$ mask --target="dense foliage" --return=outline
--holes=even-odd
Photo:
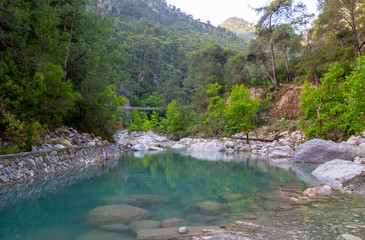
[[[365,54],[358,59],[358,64],[351,70],[344,64],[335,63],[331,65],[329,70],[321,80],[322,84],[318,87],[312,86],[307,82],[304,84],[304,88],[300,97],[302,101],[301,106],[305,114],[302,120],[302,125],[306,134],[311,137],[319,137],[329,139],[336,139],[350,136],[352,134],[358,133],[365,129],[365,71]]]
[[[121,113],[117,107],[126,101],[121,97],[117,96],[115,87],[118,82],[118,64],[124,62],[120,54],[120,50],[114,38],[114,21],[91,9],[87,1],[69,1],[65,0],[43,1],[16,1],[2,1],[0,5],[1,23],[0,60],[0,92],[1,112],[0,131],[3,140],[7,142],[7,149],[14,151],[29,150],[31,146],[39,143],[39,135],[45,129],[63,124],[71,125],[83,131],[93,132],[104,137],[110,136],[113,132],[112,123],[121,117]]]
[[[321,0],[319,6],[320,13],[316,19],[306,11],[305,4],[296,5],[290,0],[275,0],[257,9],[261,17],[256,27],[255,38],[248,43],[223,27],[214,27],[209,22],[203,23],[173,6],[169,6],[165,0],[111,0],[107,1],[33,0],[6,0],[0,2],[0,139],[7,147],[0,152],[14,152],[28,150],[40,141],[40,135],[46,130],[63,124],[107,138],[113,134],[113,121],[124,119],[119,106],[128,103],[133,106],[152,107],[167,107],[167,112],[133,112],[126,116],[124,123],[129,130],[156,130],[178,137],[194,134],[227,134],[237,131],[248,132],[257,125],[261,114],[268,110],[269,102],[250,99],[247,86],[266,86],[270,90],[280,90],[280,85],[287,82],[302,82],[307,79],[302,96],[302,105],[307,125],[303,125],[309,137],[317,136],[334,139],[340,134],[347,136],[360,131],[363,127],[363,58],[359,57],[365,46],[364,1]],[[351,66],[357,61],[357,67]]]

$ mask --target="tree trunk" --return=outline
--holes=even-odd
[[[356,26],[354,13],[352,10],[351,19],[351,23],[352,33],[353,43],[355,58],[359,58],[360,48],[359,44],[358,39]]]
[[[312,49],[310,44],[309,39],[307,39],[306,44],[307,44],[307,48],[309,53],[309,56],[311,61],[311,65],[315,79],[316,83],[316,85],[319,85],[320,83],[317,71],[316,70],[316,63],[315,65],[314,60],[311,49]]]
[[[276,91],[280,90],[279,86],[277,82],[276,73],[275,59],[273,45],[273,38],[272,34],[273,32],[271,24],[273,12],[270,16],[269,26],[270,34],[270,51],[272,64],[272,68],[273,74],[272,72],[273,77],[272,78],[272,82],[274,86]]]
[[[288,73],[288,77],[287,81],[290,82],[294,81],[293,80],[293,76],[290,71],[289,66],[287,54],[287,52],[284,44],[282,44],[282,50],[284,54],[284,59],[286,67],[287,73]]]
[[[65,74],[63,80],[63,82],[66,82],[68,74],[68,59],[70,54],[71,46],[72,37],[73,33],[73,29],[75,18],[76,12],[76,8],[74,8],[72,19],[71,25],[69,38],[68,41],[68,45],[65,59],[64,60],[64,68]]]
[[[256,59],[264,66],[267,77],[272,81],[270,82],[274,82],[273,78],[272,77],[269,72],[268,68],[264,60],[255,55]]]

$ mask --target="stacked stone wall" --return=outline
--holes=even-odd
[[[77,167],[85,166],[95,164],[100,164],[105,165],[107,160],[118,158],[122,152],[117,144],[108,144],[104,145],[83,147],[72,147],[61,149],[46,151],[31,152],[7,155],[0,156],[0,185],[7,184],[5,183],[20,181],[47,174],[63,171]]]

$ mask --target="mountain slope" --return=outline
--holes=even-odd
[[[121,75],[120,94],[128,98],[133,106],[144,106],[150,97],[159,97],[168,103],[175,99],[185,103],[190,101],[192,97],[185,80],[195,81],[196,76],[189,76],[188,67],[189,57],[193,52],[205,47],[209,42],[215,42],[234,51],[243,51],[247,45],[245,41],[225,29],[215,27],[208,23],[203,23],[173,6],[169,6],[165,0],[102,0],[95,3],[98,9],[108,16],[115,19],[117,23],[115,27],[116,38],[122,49],[121,53],[125,60],[123,67],[124,76]]]
[[[249,22],[243,19],[236,17],[230,17],[221,24],[221,27],[226,29],[234,33],[241,38],[248,42],[254,38],[255,26],[253,23],[249,23]]]
[[[247,45],[247,43],[232,33],[228,32],[224,29],[219,27],[218,28],[208,23],[204,23],[194,19],[193,16],[183,12],[174,6],[168,5],[165,0],[103,0],[99,3],[99,7],[106,10],[107,15],[119,18],[124,22],[128,22],[142,19],[146,19],[150,23],[155,24],[163,28],[166,28],[178,35],[190,35],[191,38],[198,42],[203,42],[209,40],[213,40],[225,47],[229,47],[238,50],[243,50]]]

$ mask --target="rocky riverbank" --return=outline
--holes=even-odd
[[[297,172],[299,177],[307,183],[314,184],[328,185],[332,188],[339,189],[348,193],[356,192],[364,194],[365,182],[360,178],[356,178],[355,182],[348,181],[346,185],[343,182],[351,179],[365,171],[365,138],[358,136],[353,136],[346,142],[339,143],[318,139],[314,139],[309,141],[305,141],[305,136],[299,131],[290,132],[286,131],[279,132],[277,131],[269,132],[266,127],[262,127],[257,135],[250,134],[248,138],[260,140],[251,140],[247,143],[245,134],[241,133],[228,137],[210,139],[196,138],[183,138],[178,141],[172,141],[151,131],[147,132],[134,132],[130,134],[126,131],[121,132],[115,136],[115,140],[121,145],[134,151],[142,153],[137,155],[143,156],[142,152],[149,151],[162,151],[166,148],[179,149],[186,149],[188,154],[199,159],[215,160],[222,159],[222,155],[226,156],[230,153],[239,152],[246,152],[254,154],[259,154],[267,159],[272,165],[287,168],[293,168]],[[311,174],[302,171],[301,163],[319,165],[313,169]]]

